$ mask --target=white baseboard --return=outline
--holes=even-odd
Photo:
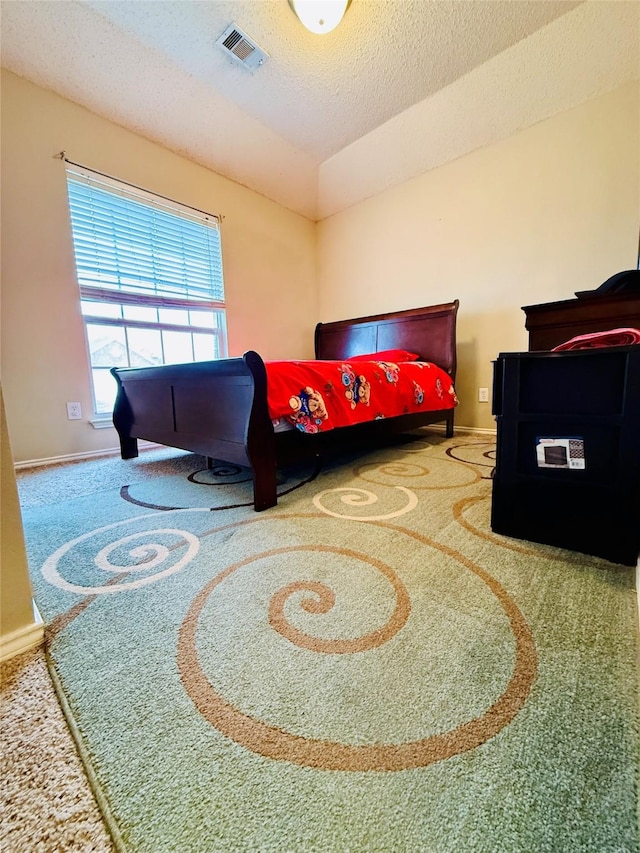
[[[33,603],[34,622],[8,634],[0,637],[0,662],[4,662],[17,655],[37,647],[42,644],[44,637],[44,623],[40,614],[34,602]]]
[[[497,432],[496,428],[479,428],[463,426],[463,425],[454,424],[454,432],[471,433],[471,434],[486,435],[491,437],[495,439]]]
[[[81,461],[96,458],[111,456],[120,454],[120,447],[114,447],[96,451],[88,451],[45,458],[26,460],[15,462],[14,466],[15,470],[19,470],[34,467],[40,467],[73,461]],[[157,448],[162,446],[155,443],[140,441],[138,448],[141,451]]]

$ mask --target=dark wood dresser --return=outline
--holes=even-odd
[[[628,271],[617,274],[595,290],[576,294],[576,298],[561,301],[522,307],[526,317],[525,326],[529,333],[529,351],[549,350],[575,336],[593,332],[605,331],[622,327],[640,328],[640,271]],[[621,284],[620,276],[625,276]]]
[[[529,351],[549,350],[575,336],[592,332],[605,331],[621,327],[640,328],[640,294],[616,294],[572,299],[550,303],[523,307],[526,317],[525,325],[529,333]]]

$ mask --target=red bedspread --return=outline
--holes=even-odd
[[[355,361],[278,361],[266,362],[269,413],[272,419],[285,418],[303,432],[314,433],[373,420],[411,413],[451,409],[458,404],[451,378],[442,369],[428,362],[409,362]]]

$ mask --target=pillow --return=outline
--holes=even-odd
[[[415,361],[420,359],[419,354],[400,349],[393,349],[347,357],[346,361],[377,361],[397,363],[400,362]]]

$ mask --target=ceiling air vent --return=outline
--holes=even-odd
[[[252,71],[264,63],[268,56],[260,47],[234,24],[231,24],[216,41],[224,53],[225,53],[237,62]]]

